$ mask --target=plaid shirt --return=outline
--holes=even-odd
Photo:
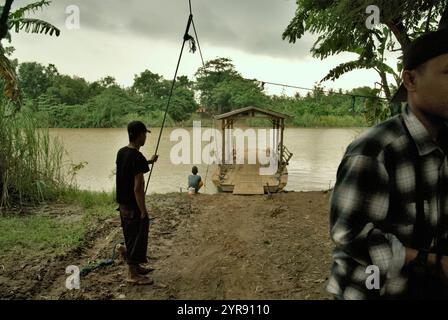
[[[416,177],[412,154],[415,154],[415,147],[404,126],[402,119],[417,147],[420,162],[425,218],[434,233],[442,213],[444,218],[448,212],[447,197],[448,166],[444,152],[431,138],[428,132],[407,105],[402,113],[368,130],[348,146],[337,172],[337,179],[331,198],[330,221],[330,233],[335,246],[333,257],[334,261],[327,288],[329,292],[347,299],[368,299],[380,296],[391,297],[405,293],[407,286],[407,278],[402,272],[405,261],[405,247],[411,247],[416,217]],[[380,271],[380,290],[366,288],[366,281],[370,274],[365,272],[368,265],[376,265]],[[442,227],[442,238],[447,238],[447,227]]]

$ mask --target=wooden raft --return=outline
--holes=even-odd
[[[234,187],[233,194],[245,195],[256,194],[264,194],[263,178],[259,174],[259,170],[260,166],[256,164],[252,165],[238,165],[234,174]]]

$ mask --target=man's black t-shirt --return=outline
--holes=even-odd
[[[118,203],[137,207],[134,191],[134,182],[135,176],[139,173],[147,173],[149,170],[148,162],[141,152],[133,148],[126,147],[120,149],[117,154],[116,165],[116,198]]]

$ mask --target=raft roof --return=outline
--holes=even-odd
[[[291,117],[287,115],[267,109],[264,109],[252,106],[248,106],[250,107],[247,107],[235,110],[215,116],[215,119],[219,120],[223,119],[234,118],[238,116],[250,117],[254,117],[256,113],[261,114],[268,117],[268,118],[279,119],[286,119]]]

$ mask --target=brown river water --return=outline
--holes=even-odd
[[[286,128],[285,133],[285,145],[294,154],[288,166],[289,176],[288,183],[285,189],[292,191],[309,191],[326,190],[333,186],[336,178],[336,172],[341,159],[348,144],[365,129],[359,128],[320,128],[316,129],[304,128]],[[60,138],[66,151],[64,158],[66,164],[73,163],[88,162],[76,175],[76,183],[82,189],[97,191],[112,191],[115,185],[115,159],[117,151],[122,147],[128,144],[128,139],[126,129],[50,129],[51,136]],[[181,187],[185,191],[188,176],[191,170],[192,164],[173,164],[170,158],[171,149],[180,142],[170,140],[170,135],[175,128],[164,128],[158,152],[159,160],[155,165],[151,178],[148,193],[163,193],[180,191]],[[217,165],[197,164],[199,173],[206,182],[205,193],[217,193],[216,187],[213,185],[211,177]],[[152,133],[148,134],[147,143],[140,151],[148,158],[154,153],[160,128],[151,128]],[[187,131],[192,132],[192,128],[186,128]],[[203,146],[207,145],[207,142],[203,142]]]

